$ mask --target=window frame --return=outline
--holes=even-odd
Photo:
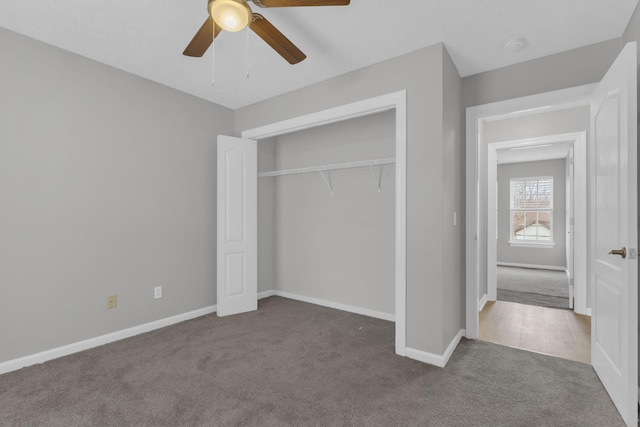
[[[511,246],[516,247],[553,248],[556,244],[554,238],[554,176],[532,176],[530,177],[518,177],[510,178],[509,183],[509,239],[507,243]],[[540,181],[543,180],[548,180],[552,183],[550,187],[551,193],[551,202],[549,208],[514,208],[513,204],[514,200],[513,185],[514,181]],[[523,212],[525,219],[528,212],[549,212],[549,231],[550,233],[549,240],[540,240],[514,239],[514,212]]]

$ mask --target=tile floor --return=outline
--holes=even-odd
[[[495,343],[524,349],[590,364],[590,339],[591,317],[577,314],[570,310],[539,307],[501,301],[488,302],[480,313],[480,339]]]

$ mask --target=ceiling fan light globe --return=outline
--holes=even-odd
[[[209,13],[217,25],[226,31],[235,32],[239,31],[245,28],[250,22],[252,14],[250,9],[246,2],[242,0],[213,0],[209,2]]]

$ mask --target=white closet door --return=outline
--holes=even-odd
[[[217,141],[217,290],[217,315],[224,316],[257,310],[257,141],[220,135]]]
[[[637,214],[636,157],[637,153],[636,80],[636,48],[634,44],[627,44],[596,89],[592,104],[591,113],[593,145],[592,194],[594,230],[592,237],[593,244],[590,259],[592,270],[592,363],[594,368],[628,426],[637,426],[637,407],[638,363],[637,342],[638,338],[637,319],[638,300],[637,263]]]

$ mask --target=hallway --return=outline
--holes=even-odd
[[[577,314],[570,310],[541,307],[501,301],[492,302],[488,301],[480,314],[480,339],[490,342],[537,352],[590,364],[591,317]]]

